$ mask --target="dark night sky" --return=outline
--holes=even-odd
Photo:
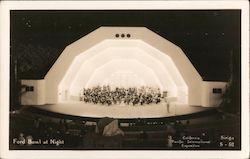
[[[229,69],[230,53],[233,52],[235,57],[240,60],[240,10],[234,10],[186,11],[157,11],[146,11],[11,11],[11,49],[15,50],[16,44],[31,45],[36,46],[54,48],[53,57],[55,57],[46,68],[41,68],[43,73],[37,74],[35,78],[43,78],[44,74],[50,67],[66,46],[101,26],[141,26],[146,27],[177,45],[182,49],[205,80],[224,80],[228,79],[230,73]],[[234,63],[240,65],[239,60]]]

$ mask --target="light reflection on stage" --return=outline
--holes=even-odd
[[[120,104],[109,105],[111,106],[98,104],[79,102],[81,101],[69,101],[67,102],[49,105],[35,106],[34,107],[42,109],[48,111],[62,114],[75,116],[99,118],[104,117],[121,118],[125,119],[136,118],[153,118],[168,117],[181,115],[185,115],[199,112],[207,110],[212,108],[185,105],[176,103],[174,102],[169,104],[169,110],[166,102],[162,102],[158,104],[137,105],[133,106],[133,105]]]

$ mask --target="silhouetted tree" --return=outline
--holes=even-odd
[[[221,105],[221,108],[225,111],[231,113],[236,113],[240,112],[241,104],[241,79],[241,72],[240,68],[241,64],[240,61],[240,57],[237,51],[236,50],[232,50],[231,52],[230,65],[230,79],[227,86],[226,92],[225,92],[223,101]]]

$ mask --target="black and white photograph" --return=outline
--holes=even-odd
[[[248,103],[243,102],[242,64],[243,54],[242,47],[245,42],[242,37],[242,9],[233,8],[185,9],[146,9],[117,8],[107,9],[41,9],[9,9],[9,39],[8,44],[9,74],[9,106],[0,104],[8,109],[8,145],[4,145],[11,151],[50,150],[58,150],[62,152],[69,150],[75,150],[79,152],[92,151],[124,151],[128,153],[131,149],[139,152],[147,150],[152,151],[157,150],[167,152],[172,151],[187,150],[242,151],[242,127],[243,107],[249,107]],[[249,97],[248,93],[243,95]]]

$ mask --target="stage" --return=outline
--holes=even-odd
[[[204,111],[212,108],[209,108],[196,106],[192,106],[175,103],[170,103],[169,106],[169,111],[165,102],[162,102],[158,104],[140,105],[127,105],[123,104],[119,105],[104,105],[88,103],[80,102],[63,102],[65,103],[60,103],[51,105],[33,106],[34,107],[48,111],[62,114],[75,116],[86,117],[91,117],[96,118],[107,117],[128,119],[133,118],[152,118],[169,117],[174,116],[185,115]]]

